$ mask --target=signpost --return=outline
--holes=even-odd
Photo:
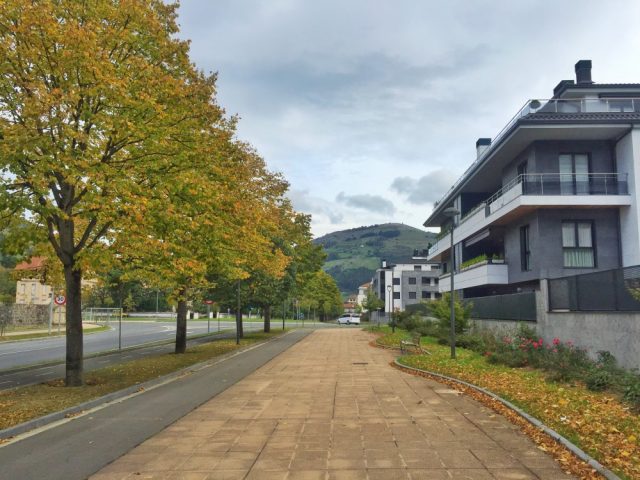
[[[213,301],[211,300],[205,300],[205,304],[207,305],[207,333],[210,333],[210,327],[211,311],[210,313],[211,306],[213,303]]]
[[[50,307],[50,313],[48,334],[51,334],[52,321],[53,317],[54,305],[57,306],[58,314],[58,333],[60,333],[61,315],[61,311],[60,307],[66,305],[66,298],[64,294],[53,295],[52,293],[53,298]]]

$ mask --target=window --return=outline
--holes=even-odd
[[[430,297],[430,292],[424,291],[422,291],[421,294],[421,298],[424,299],[429,299]]]
[[[414,265],[414,271],[420,271],[422,270],[422,266],[420,265]]]
[[[416,285],[417,281],[416,277],[409,277],[408,280],[408,284],[411,285]]]
[[[564,195],[585,194],[589,194],[589,156],[586,154],[561,154],[559,157],[559,167],[560,193]]]
[[[430,278],[428,277],[423,277],[425,276],[421,277],[421,281],[422,285],[426,285],[430,284]]]
[[[437,285],[438,285],[439,281],[439,278],[434,278],[434,284]]]
[[[394,292],[393,294],[393,298],[395,299],[399,299],[401,298],[400,296],[400,292]]]
[[[409,292],[408,294],[408,298],[410,299],[414,299],[418,298],[416,296],[416,292]]]
[[[395,278],[394,276],[393,281],[393,285],[400,285],[400,278]]]
[[[564,267],[571,268],[595,268],[594,244],[593,225],[593,221],[564,221],[562,224],[562,241],[564,261]]]
[[[521,261],[521,271],[531,271],[531,257],[529,235],[529,225],[524,226],[520,227],[520,243],[521,255],[520,253]]]

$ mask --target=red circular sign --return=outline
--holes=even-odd
[[[60,294],[61,295],[56,295],[54,298],[54,303],[57,305],[65,305],[66,303],[66,298],[65,296]]]
[[[206,304],[210,305],[214,303],[212,300],[205,300],[205,304]]]

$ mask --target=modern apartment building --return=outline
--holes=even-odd
[[[591,80],[591,60],[580,60],[575,66],[576,80],[563,80],[556,86],[550,99],[529,99],[494,139],[482,138],[477,141],[477,158],[437,204],[424,225],[428,227],[440,227],[443,234],[429,250],[427,260],[443,264],[439,285],[439,292],[450,290],[450,270],[455,267],[455,286],[466,298],[536,290],[541,280],[640,264],[640,84],[598,84]],[[454,265],[452,265],[451,228],[453,232]]]
[[[397,310],[404,311],[408,305],[418,304],[423,301],[432,300],[438,296],[438,285],[440,273],[439,265],[433,262],[429,262],[423,257],[415,257],[395,264],[382,260],[381,268],[377,269],[371,283],[371,287],[376,295],[385,302],[384,311],[386,315]]]

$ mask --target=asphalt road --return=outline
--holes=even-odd
[[[9,444],[0,447],[0,479],[69,480],[86,478],[211,398],[243,378],[307,335],[311,331],[300,329],[217,364],[201,369],[172,382],[109,405],[101,409],[65,422]]]
[[[0,391],[2,390],[44,382],[64,377],[65,373],[64,356],[64,338],[55,337],[51,339],[23,341],[0,345],[0,364],[10,365],[0,371]],[[144,346],[144,343],[155,342],[162,340],[171,341],[175,338],[175,325],[168,322],[128,322],[123,327],[123,348],[137,346],[121,351],[114,351],[85,358],[84,367],[86,372],[150,355],[173,352],[174,343],[156,344]],[[118,334],[116,330],[85,335],[85,355],[113,350],[113,336]],[[210,341],[212,336],[192,338],[195,335],[207,333],[207,322],[189,322],[188,329],[189,334],[188,346]],[[235,322],[220,322],[221,334],[217,333],[218,325],[212,321],[210,327],[213,338],[235,338]],[[262,330],[263,324],[259,322],[244,322],[244,332]],[[316,328],[333,325],[327,324],[305,322],[305,326]],[[272,330],[277,331],[281,324],[272,322]],[[45,363],[40,366],[24,367],[35,363]],[[287,323],[287,328],[295,327],[296,323]],[[128,342],[124,343],[125,333],[129,333]],[[90,343],[93,349],[88,352],[86,345]],[[101,336],[106,338],[93,339]]]
[[[0,371],[46,362],[64,361],[65,355],[65,339],[63,335],[49,338],[45,338],[14,342],[4,342],[0,344]],[[160,322],[144,321],[124,321],[122,325],[122,348],[130,347],[175,338],[175,321]],[[119,343],[119,331],[117,323],[110,323],[111,330],[84,334],[84,354],[88,355],[118,349]],[[207,321],[192,321],[187,324],[188,336],[207,333]],[[262,328],[260,323],[244,322],[246,331]],[[221,329],[235,329],[235,322],[223,321],[219,324]],[[211,331],[215,332],[219,326],[214,319],[211,323]]]

